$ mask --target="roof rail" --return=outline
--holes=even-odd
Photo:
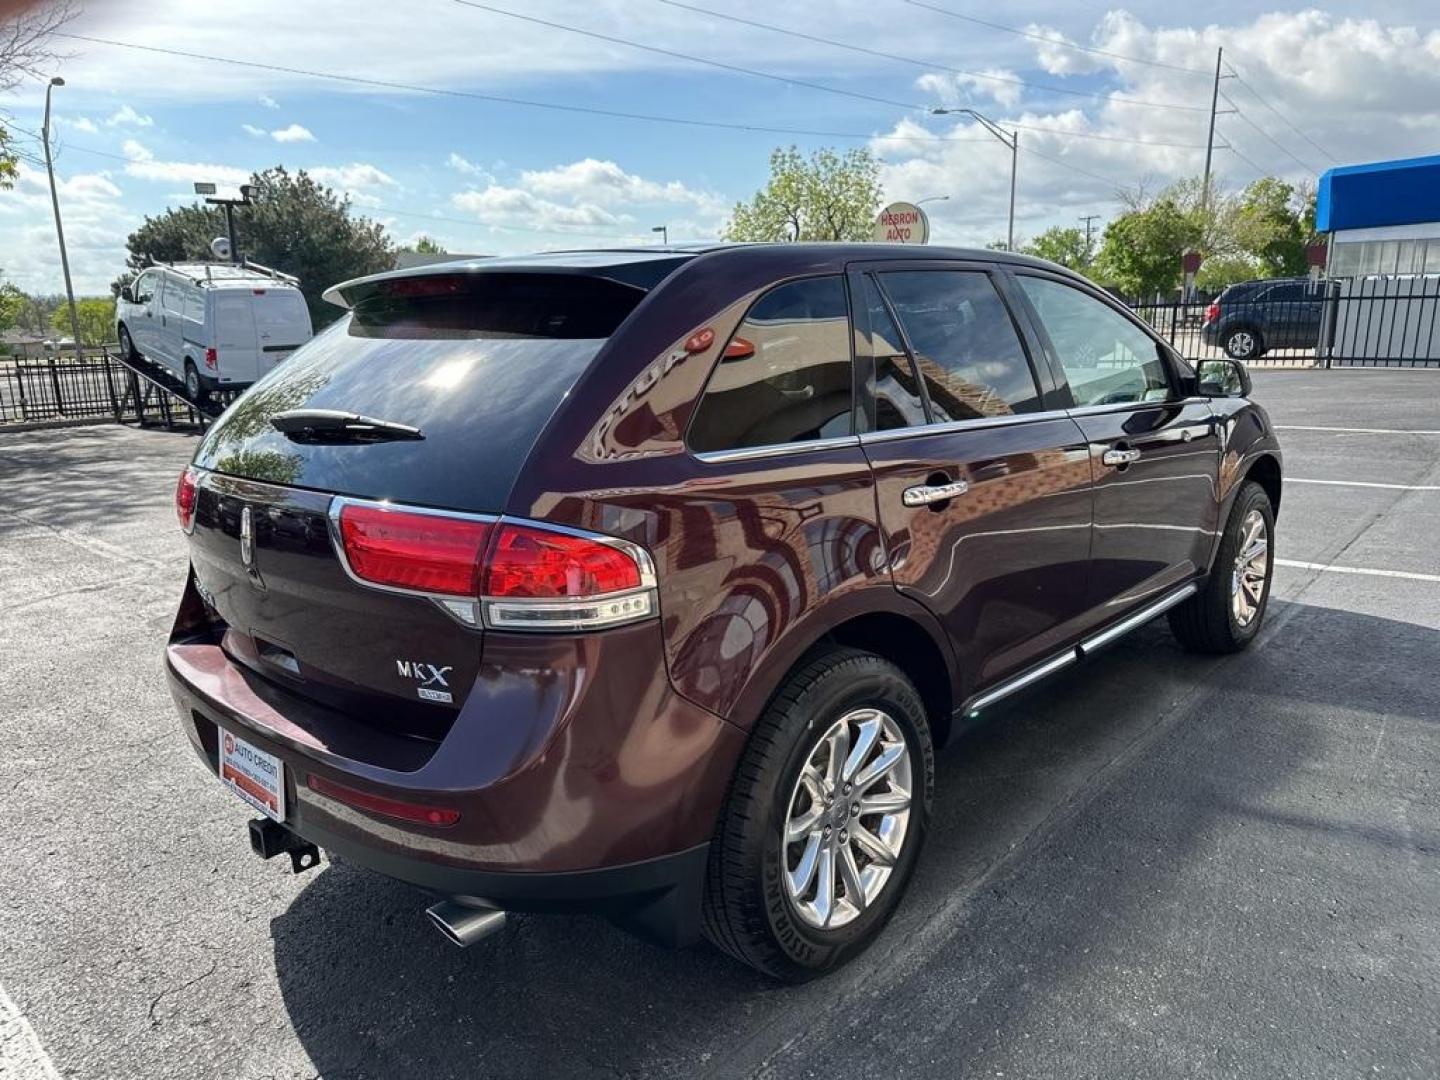
[[[248,259],[243,259],[242,264],[245,268],[253,270],[278,280],[299,286],[299,278],[252,261]]]

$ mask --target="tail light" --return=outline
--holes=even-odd
[[[363,585],[426,596],[467,625],[539,631],[589,630],[619,625],[649,617],[657,611],[653,565],[646,551],[624,540],[541,524],[337,499],[331,509],[332,535],[349,574]]]
[[[175,493],[175,506],[177,515],[183,531],[188,534],[193,531],[196,504],[198,493],[199,471],[192,466],[187,466],[179,476]]]
[[[216,348],[210,347],[205,350],[204,359],[204,363],[206,367],[212,370],[218,369],[218,356]]]
[[[1220,315],[1220,307],[1218,302],[1211,302],[1205,309],[1203,319],[1204,323],[1211,323],[1217,321]]]

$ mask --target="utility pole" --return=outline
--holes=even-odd
[[[1094,214],[1080,216],[1078,219],[1084,223],[1085,227],[1085,255],[1088,260],[1092,251],[1093,223],[1097,219],[1102,215]]]
[[[82,357],[82,343],[80,329],[69,267],[53,166],[51,143],[51,93],[56,86],[63,87],[65,83],[63,78],[56,76],[50,79],[46,89],[42,137],[60,256],[77,361]],[[56,402],[58,407],[60,401],[57,388]]]
[[[1223,47],[1217,47],[1217,56],[1212,95],[1201,198],[1201,213],[1203,218],[1208,211],[1211,181],[1212,159],[1223,55]]]

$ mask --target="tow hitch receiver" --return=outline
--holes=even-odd
[[[267,860],[281,853],[289,853],[293,872],[297,874],[314,867],[321,861],[318,848],[281,824],[269,818],[263,817],[249,821],[250,843],[253,851],[260,857]]]

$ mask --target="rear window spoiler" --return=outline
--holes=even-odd
[[[349,311],[369,297],[382,293],[389,282],[438,276],[478,276],[491,273],[526,274],[598,278],[647,292],[694,255],[674,252],[606,252],[578,252],[574,262],[552,261],[548,258],[531,262],[510,258],[478,259],[435,264],[366,276],[337,284],[324,291],[323,300]]]

